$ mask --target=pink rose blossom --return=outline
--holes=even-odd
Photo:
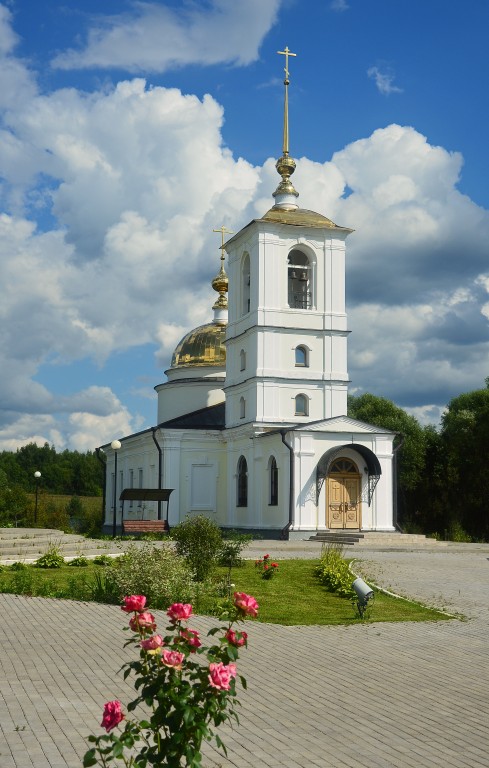
[[[167,611],[167,615],[170,619],[171,622],[175,622],[183,620],[188,620],[192,615],[192,605],[179,603],[174,603],[169,607]]]
[[[225,637],[231,645],[237,647],[241,647],[246,644],[248,636],[246,632],[235,632],[234,630],[230,629],[226,632]]]
[[[138,612],[142,612],[146,604],[146,597],[142,595],[132,595],[124,597],[124,604],[125,605],[121,606],[122,610],[129,613],[134,611]]]
[[[230,688],[231,679],[236,677],[236,665],[234,664],[225,665],[221,662],[217,663],[211,663],[209,666],[209,672],[208,679],[211,686],[220,690],[229,690]]]
[[[183,662],[185,659],[185,654],[175,651],[171,651],[165,649],[162,654],[162,663],[169,668],[173,668],[177,670],[181,670]]]
[[[199,638],[199,632],[195,630],[189,629],[183,629],[180,633],[180,637],[184,639],[187,643],[190,646],[191,650],[195,650],[201,646],[202,644]]]
[[[140,630],[146,631],[147,630],[154,631],[156,627],[155,617],[151,613],[147,612],[142,612],[133,616],[129,622],[129,625],[132,631],[137,632]]]
[[[140,642],[140,646],[143,650],[150,651],[154,651],[160,648],[164,645],[163,638],[158,634],[151,637]]]
[[[117,700],[108,702],[104,705],[103,718],[101,724],[106,730],[108,732],[114,728],[123,720],[125,716],[122,711],[121,706],[121,702]]]
[[[245,593],[239,592],[234,592],[234,604],[239,611],[245,615],[249,615],[253,617],[257,617],[259,606],[255,598]]]

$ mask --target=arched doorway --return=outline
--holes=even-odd
[[[355,463],[350,459],[343,457],[338,457],[332,462],[328,472],[326,494],[326,524],[329,529],[360,529],[361,525],[361,476]]]

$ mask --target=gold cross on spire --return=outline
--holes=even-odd
[[[227,229],[223,224],[220,228],[213,229],[213,232],[217,232],[216,233],[220,232],[221,234],[221,244],[220,248],[222,252],[224,249],[224,244],[225,234],[233,234],[233,232],[232,231]],[[223,254],[220,258],[224,258]]]
[[[284,69],[285,75],[285,79],[288,84],[289,75],[288,64],[288,60],[289,56],[294,56],[294,57],[298,54],[294,53],[293,53],[289,50],[288,46],[286,46],[284,51],[279,51],[276,53],[283,55],[285,55],[285,65]]]

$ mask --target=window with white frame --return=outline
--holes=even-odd
[[[274,456],[270,456],[268,467],[269,471],[269,506],[278,506],[278,469],[276,460]]]
[[[308,367],[309,364],[308,359],[308,351],[306,347],[302,345],[298,345],[295,350],[295,367]]]
[[[247,507],[248,503],[248,481],[247,462],[244,456],[241,456],[238,461],[237,470],[237,507]]]
[[[298,394],[295,398],[295,415],[302,416],[308,416],[308,398],[303,394]]]

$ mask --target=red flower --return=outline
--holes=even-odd
[[[121,609],[126,612],[142,612],[146,604],[146,597],[143,595],[132,595],[124,597],[124,605],[121,606]]]
[[[181,670],[185,658],[185,654],[175,651],[171,651],[164,649],[162,655],[162,663],[169,668],[172,668],[177,670]]]
[[[239,592],[234,592],[234,604],[239,611],[244,615],[249,615],[253,617],[257,617],[259,606],[255,598],[245,593]]]
[[[271,565],[273,568],[277,568],[279,567],[278,563],[274,562],[273,561]]]
[[[122,711],[122,706],[120,701],[117,700],[108,702],[104,705],[103,718],[101,724],[106,730],[108,732],[114,728],[123,720],[125,716]]]
[[[129,625],[132,631],[137,632],[141,630],[146,631],[148,630],[153,631],[156,629],[156,625],[155,618],[151,613],[147,612],[142,612],[133,616],[129,622]]]
[[[178,621],[185,620],[189,619],[192,615],[192,604],[173,603],[167,610],[167,615],[171,622],[175,623]]]
[[[180,633],[180,637],[184,639],[193,651],[200,647],[202,644],[199,638],[199,632],[195,630],[187,629],[183,629]]]
[[[225,637],[231,645],[237,647],[241,647],[246,644],[248,636],[246,632],[236,632],[229,628],[225,635]]]

